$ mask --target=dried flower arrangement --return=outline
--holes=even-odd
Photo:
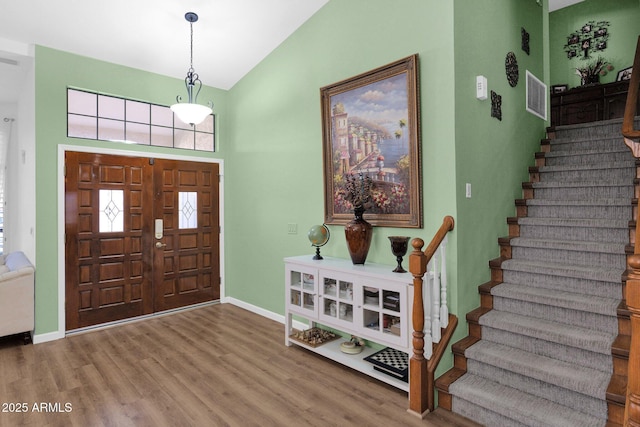
[[[609,62],[599,56],[595,62],[591,63],[584,67],[576,68],[576,74],[581,77],[581,85],[594,84],[599,82],[599,77],[607,74],[607,72],[613,70],[613,66]]]
[[[344,175],[346,180],[343,196],[350,203],[355,211],[363,211],[372,207],[373,205],[373,191],[374,185],[372,179],[368,176],[365,177],[361,172],[357,175],[351,174]]]

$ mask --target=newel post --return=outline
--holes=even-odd
[[[428,372],[427,361],[424,357],[424,331],[423,280],[423,275],[425,274],[427,266],[427,258],[422,249],[424,242],[421,238],[414,238],[411,243],[414,249],[409,258],[409,269],[414,278],[413,281],[413,289],[414,293],[413,298],[412,316],[413,334],[413,353],[410,359],[409,364],[410,379],[409,380],[409,411],[414,413],[422,418],[428,411],[429,393],[433,394],[433,390],[428,387]]]
[[[630,255],[628,263],[630,267],[626,284],[626,300],[627,306],[630,312],[631,330],[631,340],[628,367],[628,382],[625,412],[625,426],[640,426],[640,317],[640,254]]]

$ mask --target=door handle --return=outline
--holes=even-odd
[[[155,245],[156,247],[157,248],[161,248],[166,247],[166,244],[164,243],[162,243],[158,241],[158,243],[157,241]]]

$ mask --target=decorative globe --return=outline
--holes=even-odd
[[[316,247],[316,254],[313,259],[323,259],[320,255],[320,247],[325,245],[329,241],[330,235],[329,229],[326,225],[322,224],[323,225],[315,225],[311,227],[308,233],[308,238],[312,246]]]

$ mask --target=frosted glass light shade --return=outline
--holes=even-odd
[[[177,116],[182,122],[194,125],[200,124],[206,117],[212,113],[212,109],[206,106],[198,104],[190,103],[176,103],[170,107],[171,109]]]

